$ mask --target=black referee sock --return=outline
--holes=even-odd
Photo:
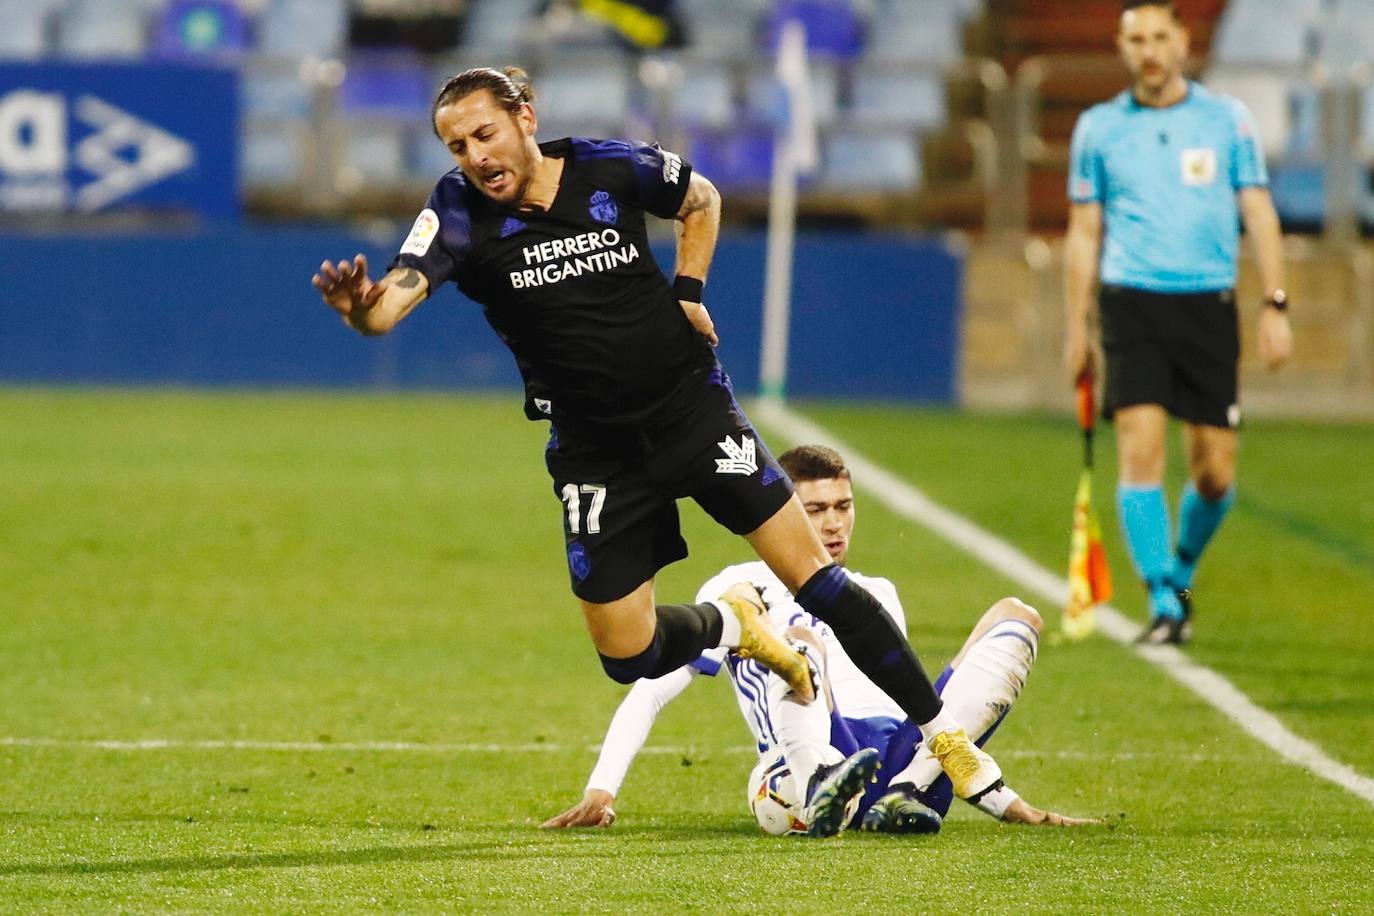
[[[796,593],[796,601],[808,612],[828,624],[854,663],[918,725],[928,723],[939,714],[943,704],[909,642],[876,598],[856,584],[834,563],[816,572]]]
[[[694,605],[656,605],[656,630],[649,646],[637,655],[626,658],[612,658],[599,653],[603,668],[612,679],[623,684],[629,684],[640,678],[652,678],[664,675],[697,658],[702,652],[719,645],[723,623],[720,612],[712,603]]]

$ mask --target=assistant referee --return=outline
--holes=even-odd
[[[1072,203],[1066,249],[1066,367],[1074,382],[1096,370],[1088,331],[1094,289],[1100,278],[1100,321],[1106,368],[1104,409],[1115,422],[1119,457],[1118,510],[1132,562],[1149,592],[1151,620],[1139,638],[1144,643],[1184,643],[1191,637],[1192,580],[1198,559],[1234,500],[1238,424],[1237,370],[1240,347],[1235,288],[1240,219],[1254,242],[1265,298],[1258,325],[1258,354],[1271,370],[1281,366],[1291,352],[1279,224],[1267,187],[1267,173],[1253,118],[1242,103],[1184,78],[1189,39],[1172,0],[1125,0],[1116,44],[1135,81],[1130,89],[1082,114],[1073,133],[1068,191]],[[1182,420],[1190,478],[1180,497],[1178,535],[1173,539],[1163,488],[1167,416]]]

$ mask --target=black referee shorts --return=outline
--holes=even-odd
[[[1104,414],[1110,420],[1118,409],[1143,404],[1157,404],[1178,419],[1195,424],[1231,428],[1239,425],[1237,378],[1240,345],[1237,310],[1232,290],[1191,294],[1162,294],[1124,286],[1103,285],[1099,296],[1102,339],[1106,362]]]
[[[718,369],[673,420],[661,425],[591,429],[560,424],[552,430],[545,458],[561,508],[572,591],[583,600],[602,604],[625,596],[666,566],[689,555],[680,531],[676,499],[691,497],[718,522],[739,536],[754,531],[777,512],[793,494],[792,484],[735,402],[727,377]]]

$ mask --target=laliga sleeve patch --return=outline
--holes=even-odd
[[[400,250],[400,254],[408,254],[420,257],[426,255],[438,233],[439,227],[439,219],[434,210],[427,208],[422,210]]]

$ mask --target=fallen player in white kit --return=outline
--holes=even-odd
[[[715,649],[664,677],[637,681],[615,714],[582,801],[543,825],[547,827],[608,826],[615,820],[613,804],[628,767],[644,743],[659,711],[701,674],[713,675],[726,663],[742,714],[755,737],[760,756],[749,781],[750,806],[766,832],[833,836],[853,823],[879,832],[922,833],[937,832],[953,798],[948,777],[923,743],[919,729],[853,664],[826,625],[805,613],[761,562],[730,566],[701,587],[700,596],[720,595],[739,582],[759,589],[775,626],[807,649],[823,698],[812,704],[799,703],[784,681],[755,663]],[[936,684],[949,711],[979,745],[986,743],[1019,695],[1037,654],[1040,619],[1034,609],[1011,597],[991,606]],[[809,516],[835,561],[843,566],[854,522],[853,495],[847,468],[838,454],[820,446],[803,446],[778,458],[793,480]],[[970,802],[990,815],[1009,822],[1071,826],[1096,822],[1038,810],[1000,783]],[[874,595],[905,633],[905,617],[894,586],[888,580],[847,573],[858,585]]]

